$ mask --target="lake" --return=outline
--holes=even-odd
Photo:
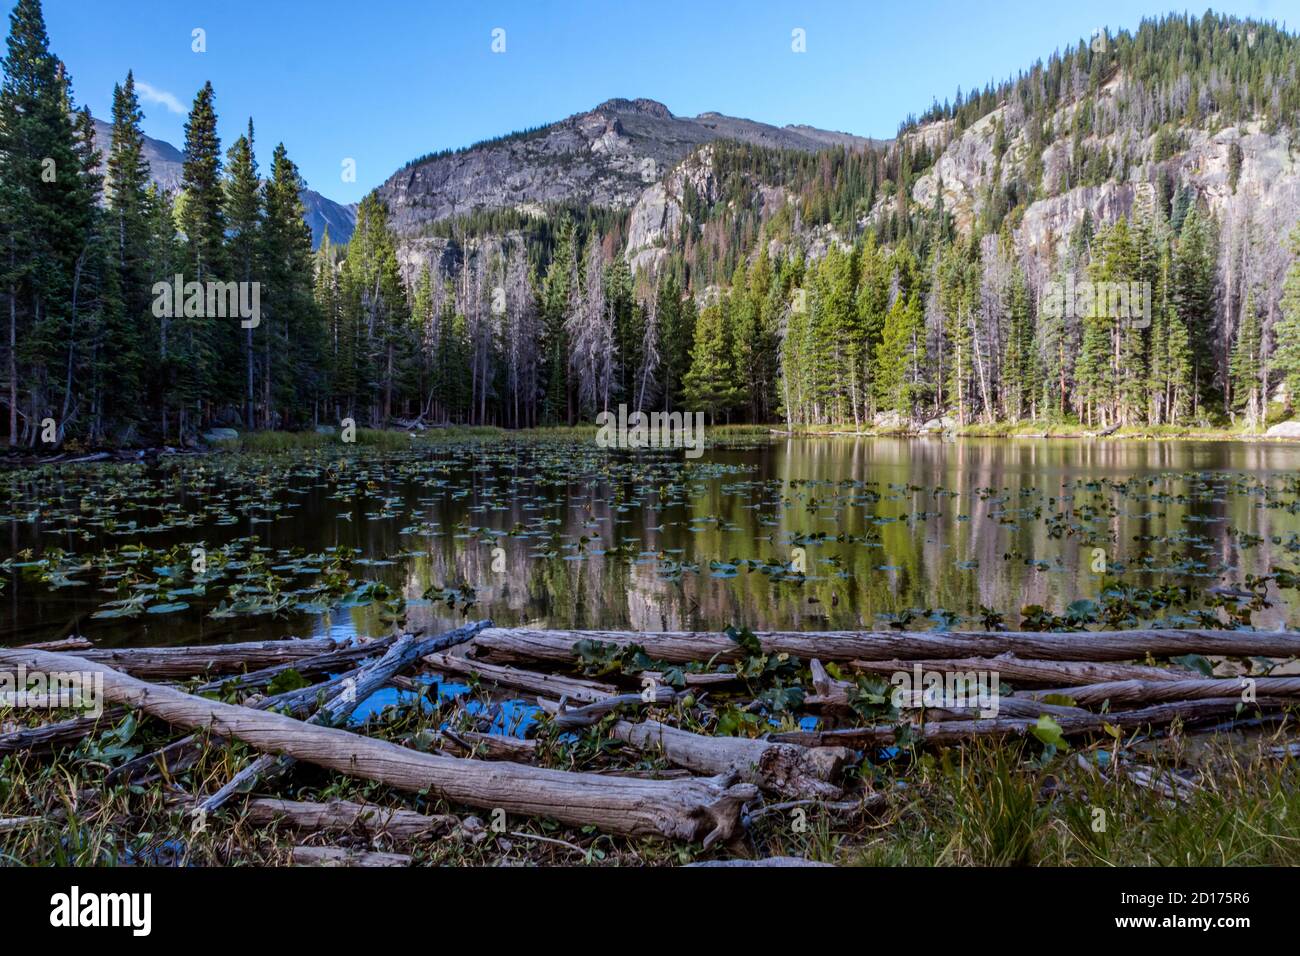
[[[1251,578],[1300,565],[1300,447],[1270,443],[1008,439],[777,438],[723,441],[692,462],[680,452],[608,452],[588,438],[413,439],[410,451],[384,452],[346,445],[277,455],[217,454],[166,458],[152,465],[83,465],[4,473],[0,643],[25,643],[79,633],[103,645],[195,643],[289,636],[382,634],[396,623],[437,626],[470,617],[491,617],[500,625],[624,629],[796,629],[1029,627],[1250,622],[1261,628],[1300,624],[1293,593]]]

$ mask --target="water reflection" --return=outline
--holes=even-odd
[[[1057,612],[1076,599],[1098,597],[1102,577],[1093,570],[1097,548],[1119,580],[1136,584],[1239,582],[1276,564],[1291,567],[1300,521],[1292,507],[1300,448],[1264,443],[1038,440],[831,439],[784,439],[714,448],[697,464],[672,455],[607,455],[588,444],[491,442],[363,460],[343,470],[324,460],[283,462],[225,474],[217,460],[139,479],[152,496],[141,504],[140,528],[156,524],[158,515],[212,512],[213,496],[239,502],[226,516],[191,528],[153,528],[139,540],[155,548],[195,540],[222,542],[254,535],[272,551],[357,547],[368,561],[354,569],[407,595],[410,623],[437,627],[461,619],[459,612],[421,596],[432,586],[469,584],[477,594],[471,616],[491,616],[498,624],[585,628],[696,629],[744,623],[756,628],[859,628],[915,609],[950,612],[955,625],[976,626],[985,607],[1015,622],[1022,606],[1037,604]],[[383,633],[387,628],[374,605],[319,614],[213,621],[202,604],[164,620],[94,621],[87,616],[110,597],[94,586],[52,589],[12,571],[2,593],[4,642],[36,641],[78,631],[104,643],[168,643],[316,634]],[[132,537],[55,533],[38,521],[9,521],[9,556],[56,546],[83,552],[129,544]],[[799,584],[744,568],[743,561],[789,563],[803,547],[808,578]],[[1300,625],[1300,617],[1272,591],[1274,606],[1255,615],[1256,626]],[[44,490],[58,495],[62,477]]]

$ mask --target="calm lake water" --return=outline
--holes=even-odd
[[[1062,615],[1076,601],[1102,599],[1104,585],[1146,588],[1188,586],[1186,607],[1159,601],[1141,617],[1186,624],[1210,587],[1240,585],[1274,567],[1300,568],[1300,447],[1270,443],[817,438],[742,442],[713,447],[694,462],[675,452],[605,452],[592,440],[413,442],[411,451],[381,453],[350,447],[278,456],[218,455],[167,459],[154,466],[90,466],[0,474],[0,558],[4,559],[0,643],[23,643],[79,633],[108,646],[387,632],[402,607],[364,582],[377,581],[404,598],[407,624],[436,626],[470,617],[491,617],[500,625],[630,629],[718,629],[744,623],[756,629],[846,629],[884,626],[978,628],[987,608],[1015,627],[1026,605]],[[1254,626],[1300,625],[1295,592],[1270,585]],[[207,567],[196,573],[192,549],[202,547]]]

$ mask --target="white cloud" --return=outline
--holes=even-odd
[[[147,103],[153,103],[160,104],[172,113],[184,115],[186,111],[181,102],[172,93],[158,89],[145,82],[136,80],[135,86],[141,100]]]

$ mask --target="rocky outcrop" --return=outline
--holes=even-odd
[[[1265,438],[1294,439],[1300,439],[1300,420],[1292,420],[1272,425],[1265,433]]]

